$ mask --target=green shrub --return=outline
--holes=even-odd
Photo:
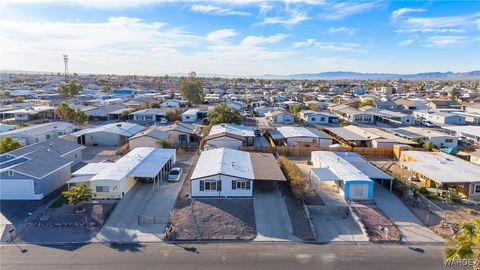
[[[434,200],[438,199],[438,195],[433,193],[430,193],[425,196],[425,197],[430,200]]]
[[[447,192],[446,193],[446,198],[445,198],[447,203],[450,204],[454,204],[454,203],[459,201],[460,200],[460,196],[457,191],[457,190],[453,188],[449,188]]]
[[[49,208],[58,208],[66,204],[68,204],[68,199],[64,196],[62,195],[60,196],[51,204]]]
[[[419,192],[422,194],[429,194],[429,192],[426,187],[420,187]]]

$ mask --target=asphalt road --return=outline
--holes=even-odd
[[[416,269],[458,269],[454,267],[444,267],[442,257],[443,245],[420,245],[412,246],[392,244],[379,245],[375,244],[327,244],[323,245],[313,244],[287,243],[230,243],[188,244],[174,245],[164,244],[126,245],[106,245],[98,244],[61,246],[5,245],[0,247],[0,269],[33,269],[37,270],[48,269],[113,269],[117,270],[126,269],[258,269],[266,270],[299,269],[353,269],[357,270],[366,269],[370,270],[381,269],[395,270]]]

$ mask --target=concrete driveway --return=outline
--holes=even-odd
[[[254,205],[256,224],[257,236],[254,241],[275,241],[300,240],[293,235],[293,230],[290,218],[282,195],[275,182],[260,182],[255,183],[254,190],[254,195],[253,199]]]
[[[374,198],[377,205],[399,228],[402,242],[415,243],[419,243],[444,242],[444,240],[428,228],[424,226],[422,222],[406,207],[400,199],[386,189],[375,183]]]
[[[123,243],[138,242],[152,242],[161,241],[161,236],[164,232],[169,219],[169,216],[187,173],[191,164],[192,156],[177,156],[177,163],[173,166],[183,168],[183,173],[180,181],[176,183],[164,182],[154,189],[152,183],[137,183],[125,196],[118,204],[104,226],[93,241],[106,242],[119,242]]]
[[[334,182],[316,181],[316,190],[326,205],[312,205],[308,207],[314,228],[316,233],[317,241],[323,242],[340,241],[368,241],[368,237],[363,233],[359,225],[348,212],[348,205],[344,198],[334,186]],[[296,163],[299,167],[306,177],[308,177],[312,166],[307,164],[306,160],[297,160]]]
[[[352,241],[368,241],[368,238],[362,231],[359,224],[354,220],[349,211],[347,202],[344,200],[343,196],[334,189],[331,182],[317,182],[317,188],[319,194],[324,201],[326,205],[313,205],[308,207],[316,233],[317,241],[323,242]]]

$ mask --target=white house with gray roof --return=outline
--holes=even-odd
[[[202,152],[196,165],[191,177],[191,193],[192,197],[249,197],[253,196],[254,181],[286,181],[285,177],[272,153],[251,153],[228,148],[219,148]]]
[[[71,166],[72,166],[82,161],[82,146],[64,139],[56,138],[23,147],[13,151],[0,155],[0,200],[39,200],[43,198],[66,183],[71,178]]]
[[[129,138],[146,128],[136,124],[124,122],[117,122],[119,123],[114,123],[103,125],[97,127],[87,128],[74,133],[70,134],[70,138],[77,141],[77,143],[90,146],[120,146],[126,144]]]
[[[44,141],[75,132],[79,127],[69,122],[51,122],[48,123],[33,125],[0,133],[0,138],[4,137],[9,136],[20,141],[24,141],[27,145]]]

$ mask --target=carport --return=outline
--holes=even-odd
[[[128,173],[128,177],[133,177],[136,181],[140,180],[153,183],[153,188],[158,187],[160,183],[167,179],[172,166],[175,162],[175,158],[174,149],[162,149],[165,150],[172,150],[170,151],[154,151],[149,155],[139,164],[132,170]]]

